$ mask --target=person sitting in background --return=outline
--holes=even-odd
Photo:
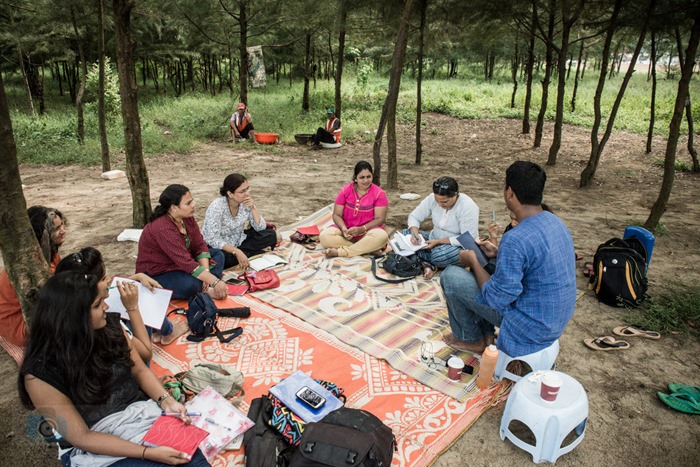
[[[474,239],[478,240],[479,209],[475,202],[467,195],[459,192],[458,182],[453,178],[444,176],[434,181],[432,188],[433,194],[427,196],[411,213],[408,218],[408,229],[402,233],[411,235],[412,244],[418,245],[425,239],[426,246],[416,252],[417,257],[423,262],[424,274],[425,279],[432,279],[436,267],[443,269],[449,265],[461,265],[459,254],[463,248],[457,239],[462,233],[469,232]],[[419,231],[420,224],[428,218],[432,219],[433,229],[429,232]]]
[[[45,258],[50,267],[52,275],[60,260],[59,249],[65,240],[66,228],[66,219],[59,210],[42,206],[32,206],[27,211],[31,226]],[[5,268],[0,273],[0,336],[20,347],[24,347],[26,339],[26,329],[19,300]]]
[[[327,108],[327,118],[325,128],[319,127],[314,135],[311,136],[311,141],[315,147],[319,147],[321,142],[331,144],[340,143],[342,131],[342,128],[340,119],[336,117],[333,108]]]
[[[353,181],[342,188],[336,197],[333,213],[334,224],[323,230],[320,234],[320,243],[327,248],[325,257],[353,257],[384,249],[388,241],[388,236],[384,228],[384,224],[388,209],[388,200],[385,193],[380,187],[373,183],[373,168],[367,161],[359,161],[354,168]]]
[[[133,293],[125,293],[125,290],[134,290],[130,288],[125,289],[122,282],[117,282],[117,289],[120,293],[124,307],[128,313],[129,319],[126,324],[122,321],[130,339],[142,359],[146,363],[150,362],[152,355],[151,337],[144,324],[138,305],[138,290],[136,289],[136,298],[132,297]],[[103,258],[99,250],[91,247],[86,247],[75,253],[69,255],[61,260],[56,268],[56,274],[68,271],[74,271],[95,276],[108,287],[111,279],[107,274]],[[151,291],[155,288],[161,288],[160,284],[156,281],[144,274],[136,274],[129,277],[129,279],[138,281]],[[162,342],[166,344],[170,342]]]
[[[163,389],[157,377],[144,363],[119,323],[119,314],[108,313],[106,282],[93,275],[75,271],[57,273],[48,280],[39,293],[25,354],[19,371],[18,384],[20,399],[25,408],[39,412],[45,419],[74,448],[62,453],[60,460],[64,466],[139,466],[168,465],[210,466],[199,449],[189,460],[187,453],[165,446],[148,447],[141,444],[143,437],[162,412],[177,413],[186,423],[190,423],[186,408]],[[118,285],[123,302],[132,304],[138,301],[137,286],[131,282]]]
[[[173,291],[172,299],[188,299],[200,292],[205,291],[215,299],[225,299],[228,292],[226,284],[221,280],[224,262],[224,256],[221,250],[208,247],[194,218],[195,202],[188,188],[179,184],[168,185],[159,198],[159,205],[155,208],[148,224],[144,227],[138,246],[136,265],[136,273],[144,273],[159,282],[163,288]]]
[[[219,191],[221,196],[213,201],[207,209],[202,230],[202,234],[209,247],[222,250],[225,258],[224,269],[239,265],[245,269],[249,266],[248,258],[274,248],[277,242],[277,233],[271,229],[267,229],[266,222],[258,210],[251,196],[251,187],[243,175],[235,173],[226,177]],[[245,229],[246,223],[250,224],[249,228]]]
[[[255,141],[255,134],[251,116],[247,109],[246,103],[240,102],[237,106],[237,111],[232,114],[230,121],[231,137],[235,143],[242,139],[250,139],[250,141]]]

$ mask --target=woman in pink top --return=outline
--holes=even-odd
[[[384,191],[378,186],[372,183],[373,175],[372,165],[365,161],[361,161],[356,164],[354,171],[353,182],[344,186],[336,197],[333,215],[333,220],[335,224],[323,230],[320,235],[320,241],[326,249],[326,257],[350,257],[357,256],[384,249],[388,241],[388,236],[384,228],[384,224],[388,209],[388,200]]]

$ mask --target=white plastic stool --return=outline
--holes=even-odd
[[[556,400],[552,402],[544,401],[540,396],[541,378],[545,372],[536,372],[522,378],[512,389],[505,407],[500,426],[500,436],[503,441],[506,437],[514,444],[532,455],[534,463],[547,462],[554,463],[563,454],[569,452],[581,442],[584,436],[588,412],[588,401],[586,392],[580,383],[570,376],[560,372],[553,372],[562,378],[563,382]],[[515,420],[522,422],[534,433],[536,442],[534,446],[521,440],[510,431],[509,424]],[[565,438],[574,430],[579,437],[565,447],[561,446]]]
[[[557,339],[552,345],[540,351],[520,357],[511,357],[499,349],[498,361],[494,373],[495,378],[499,381],[505,378],[518,382],[522,377],[507,371],[507,366],[513,360],[526,362],[531,367],[532,371],[550,370],[554,368],[559,351],[559,342]]]

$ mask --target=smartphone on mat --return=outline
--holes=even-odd
[[[324,397],[319,394],[311,389],[307,386],[303,386],[296,394],[296,397],[301,400],[312,408],[317,409],[324,405],[326,401]]]

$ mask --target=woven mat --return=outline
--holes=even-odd
[[[430,388],[394,369],[385,362],[342,342],[331,335],[283,311],[248,296],[217,302],[218,307],[250,306],[252,314],[248,319],[220,318],[220,329],[225,330],[237,326],[243,326],[244,333],[229,344],[222,344],[214,337],[198,344],[187,341],[183,336],[164,348],[154,344],[154,356],[151,367],[157,375],[184,371],[197,361],[204,361],[231,364],[243,373],[245,397],[240,407],[246,413],[252,399],[268,392],[268,388],[296,370],[304,371],[313,377],[329,380],[343,388],[347,397],[347,406],[366,410],[376,415],[394,431],[398,446],[391,466],[428,466],[464,432],[469,428],[486,409],[503,398],[505,386],[495,386],[470,397],[466,403],[459,403],[452,398]],[[243,450],[222,453],[213,461],[215,466],[245,465]],[[175,320],[185,318],[178,315]]]
[[[371,258],[365,257],[326,259],[320,246],[313,252],[299,245],[286,241],[274,252],[290,261],[286,266],[275,268],[281,279],[281,287],[253,293],[256,298],[289,312],[307,322],[332,334],[342,341],[375,357],[386,360],[393,368],[434,389],[463,402],[480,393],[475,384],[479,361],[472,353],[454,351],[443,343],[442,335],[450,331],[447,309],[438,277],[428,280],[418,277],[400,284],[387,284],[376,279],[371,272]],[[453,352],[474,368],[474,374],[457,382],[449,379],[444,365],[433,368],[421,361],[421,347],[426,341],[437,357],[445,361]],[[331,223],[331,207],[326,207],[285,229],[292,232],[296,227],[317,224],[321,230]],[[381,269],[380,274],[391,277]]]

